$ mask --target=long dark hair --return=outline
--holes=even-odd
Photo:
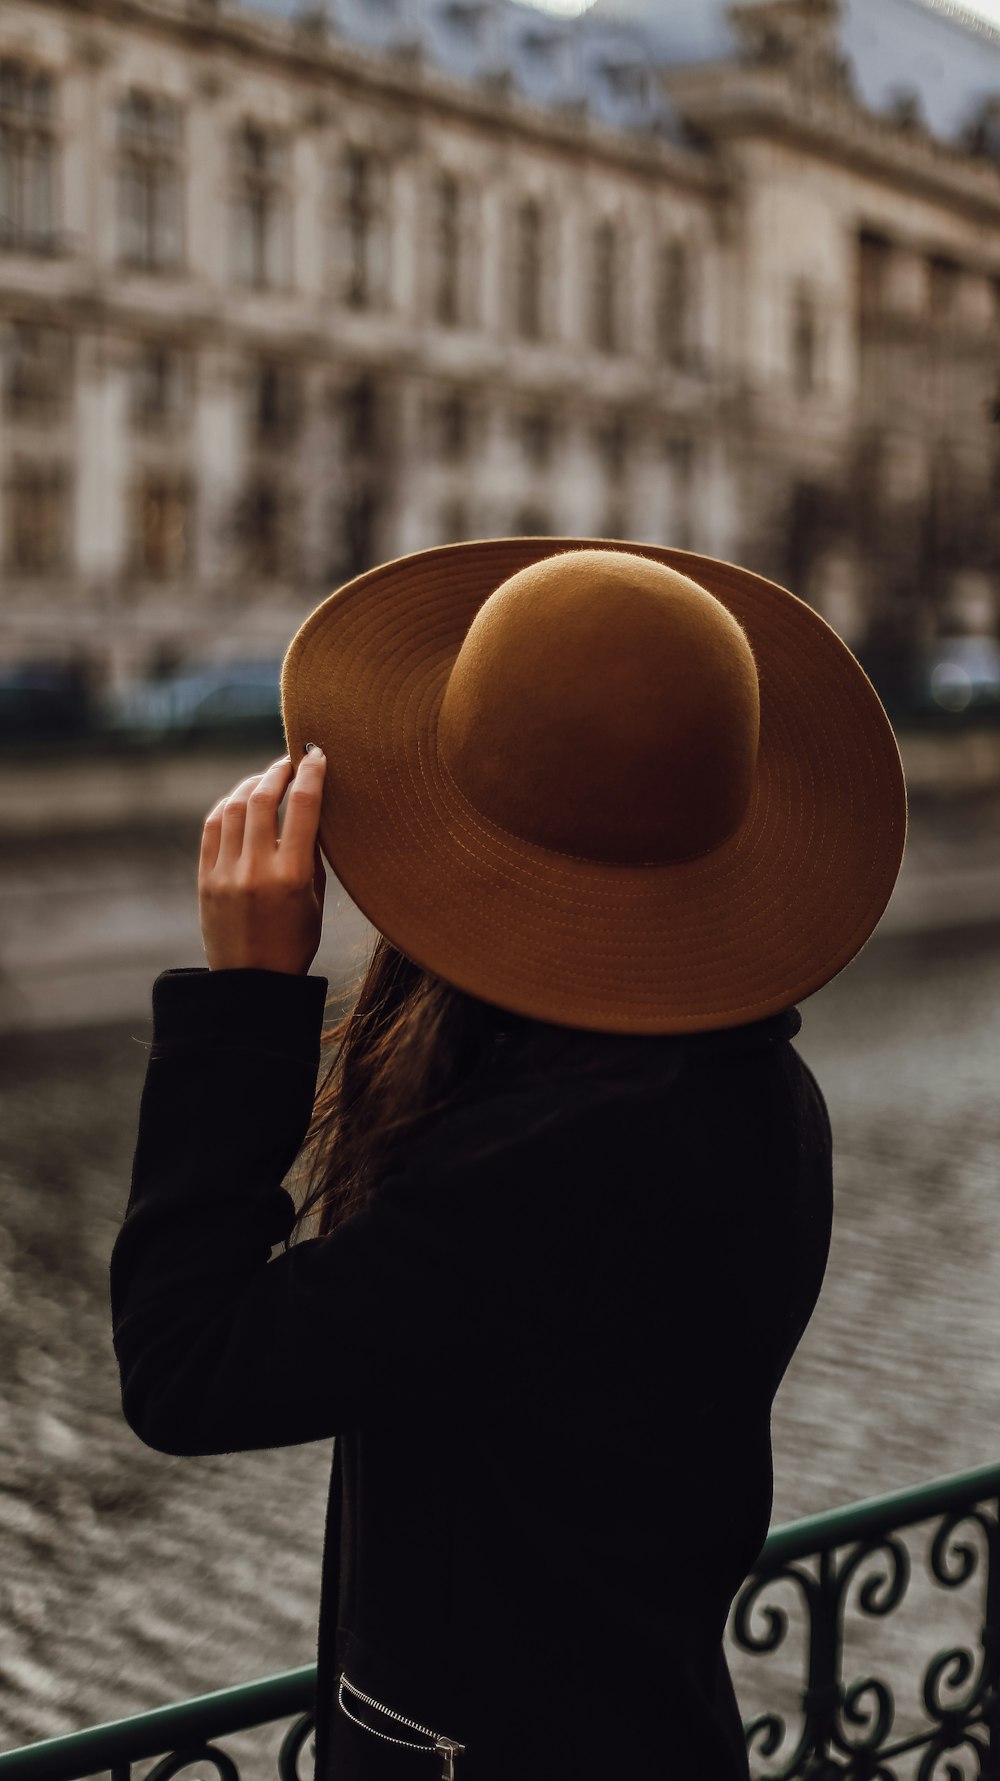
[[[333,1054],[316,1096],[299,1161],[306,1159],[305,1195],[284,1245],[286,1251],[307,1215],[318,1214],[318,1235],[327,1235],[365,1204],[393,1155],[459,1104],[473,1098],[500,1074],[544,1085],[536,1114],[518,1129],[518,1137],[551,1125],[566,1114],[561,1088],[586,1082],[588,1104],[598,1099],[625,1099],[654,1083],[664,1086],[676,1075],[681,1055],[677,1041],[654,1037],[610,1034],[561,1026],[506,1011],[450,984],[412,961],[380,934],[350,1006],[321,1036],[321,1052]]]

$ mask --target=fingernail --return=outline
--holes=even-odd
[[[321,756],[323,752],[319,745],[309,742],[304,745],[304,754],[314,753]]]

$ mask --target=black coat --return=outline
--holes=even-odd
[[[750,1026],[673,1041],[682,1065],[672,1087],[615,1106],[582,1084],[565,1090],[562,1124],[520,1137],[549,1088],[509,1074],[414,1142],[365,1209],[336,1232],[270,1255],[289,1229],[295,1206],[281,1183],[301,1147],[315,1094],[326,979],[250,970],[170,970],[153,984],[153,1041],[141,1103],[131,1194],[110,1262],[111,1309],[125,1420],[146,1445],[171,1455],[207,1455],[337,1438],[325,1534],[317,1654],[316,1781],[429,1781],[448,1772],[445,1754],[425,1755],[437,1734],[461,1744],[454,1781],[739,1781],[748,1775],[740,1719],[721,1645],[729,1606],[766,1538],[772,1498],[770,1403],[819,1293],[829,1245],[832,1200],[830,1127],[820,1090],[790,1042],[802,1024],[795,1008]],[[459,1166],[451,1153],[468,1133],[507,1139],[493,1159]]]

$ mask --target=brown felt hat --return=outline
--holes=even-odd
[[[815,610],[780,586],[724,561],[649,545],[585,539],[515,538],[455,544],[410,554],[359,576],[321,602],[290,642],[280,684],[286,740],[293,762],[313,740],[328,756],[319,843],[341,885],[378,930],[410,958],[455,985],[505,1009],[567,1026],[626,1033],[679,1033],[747,1024],[792,1005],[832,979],[859,951],[881,918],[899,872],[906,834],[906,795],[899,751],[883,706],[853,654]]]

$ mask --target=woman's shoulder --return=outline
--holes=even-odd
[[[499,1047],[488,1068],[404,1146],[396,1161],[406,1171],[459,1169],[500,1159],[505,1171],[576,1161],[581,1166],[606,1162],[604,1137],[621,1158],[630,1128],[639,1142],[646,1115],[658,1117],[683,1104],[685,1071],[785,1047],[801,1028],[800,1012],[794,1007],[745,1026],[680,1035],[584,1035],[577,1069],[571,1046],[553,1069],[531,1054]]]

